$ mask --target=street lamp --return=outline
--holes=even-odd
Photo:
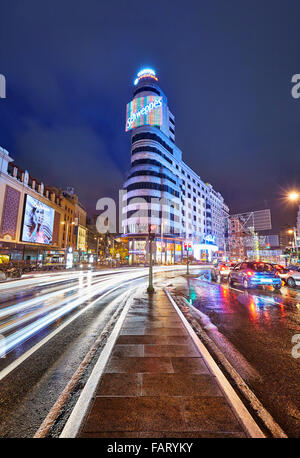
[[[300,200],[300,192],[296,191],[291,191],[287,196],[289,200],[293,202],[298,202],[296,201]],[[292,234],[293,232],[294,238],[294,242],[295,250],[296,254],[298,249],[297,242],[297,238],[296,229],[294,226],[292,229],[288,230],[288,233]]]
[[[288,230],[287,233],[292,234],[293,234],[294,238],[294,242],[293,242],[296,252],[297,250],[297,242],[296,229],[294,226],[293,228]]]
[[[296,201],[300,198],[300,194],[297,192],[293,191],[294,192],[290,192],[288,195],[288,199],[292,201]]]
[[[149,265],[149,282],[147,290],[148,293],[154,293],[153,280],[153,267],[152,248],[152,242],[155,238],[156,225],[153,225],[149,224],[148,229],[149,250],[149,258],[150,256]]]
[[[67,224],[66,225],[66,233],[65,244],[65,248],[67,248],[68,233],[69,231],[69,221],[64,221],[60,223],[63,225]],[[73,225],[76,223],[72,222],[71,225]]]

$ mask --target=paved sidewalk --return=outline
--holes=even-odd
[[[189,336],[179,316],[163,291],[157,291],[150,301],[146,294],[141,298],[135,300],[129,311],[103,375],[99,382],[95,399],[80,437],[168,438],[222,437],[246,437],[230,406],[219,388],[214,376],[210,372],[198,350]]]

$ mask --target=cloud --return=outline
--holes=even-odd
[[[110,151],[105,138],[103,139],[88,126],[56,126],[46,127],[31,119],[26,121],[26,128],[18,137],[16,144],[16,150],[18,154],[18,165],[29,170],[29,173],[46,184],[61,187],[73,186],[80,199],[89,209],[95,209],[97,199],[103,196],[109,196],[115,194],[115,188],[123,185],[123,175],[111,158]],[[10,151],[12,157],[14,157],[14,151]]]

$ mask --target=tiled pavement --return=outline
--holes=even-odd
[[[129,311],[103,375],[99,382],[95,399],[80,437],[122,437],[131,438],[165,437],[169,438],[220,437],[246,437],[242,429],[216,382],[187,332],[177,313],[163,291],[159,291],[149,300],[148,295],[135,300]]]

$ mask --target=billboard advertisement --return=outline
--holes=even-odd
[[[22,241],[26,242],[44,244],[51,244],[52,242],[54,218],[54,214],[55,210],[42,202],[36,199],[29,195],[26,195],[25,205],[24,210],[23,225],[22,230]]]
[[[138,127],[145,125],[161,126],[163,122],[162,101],[162,97],[154,96],[150,96],[140,97],[133,100],[127,104],[126,111],[126,131]]]

